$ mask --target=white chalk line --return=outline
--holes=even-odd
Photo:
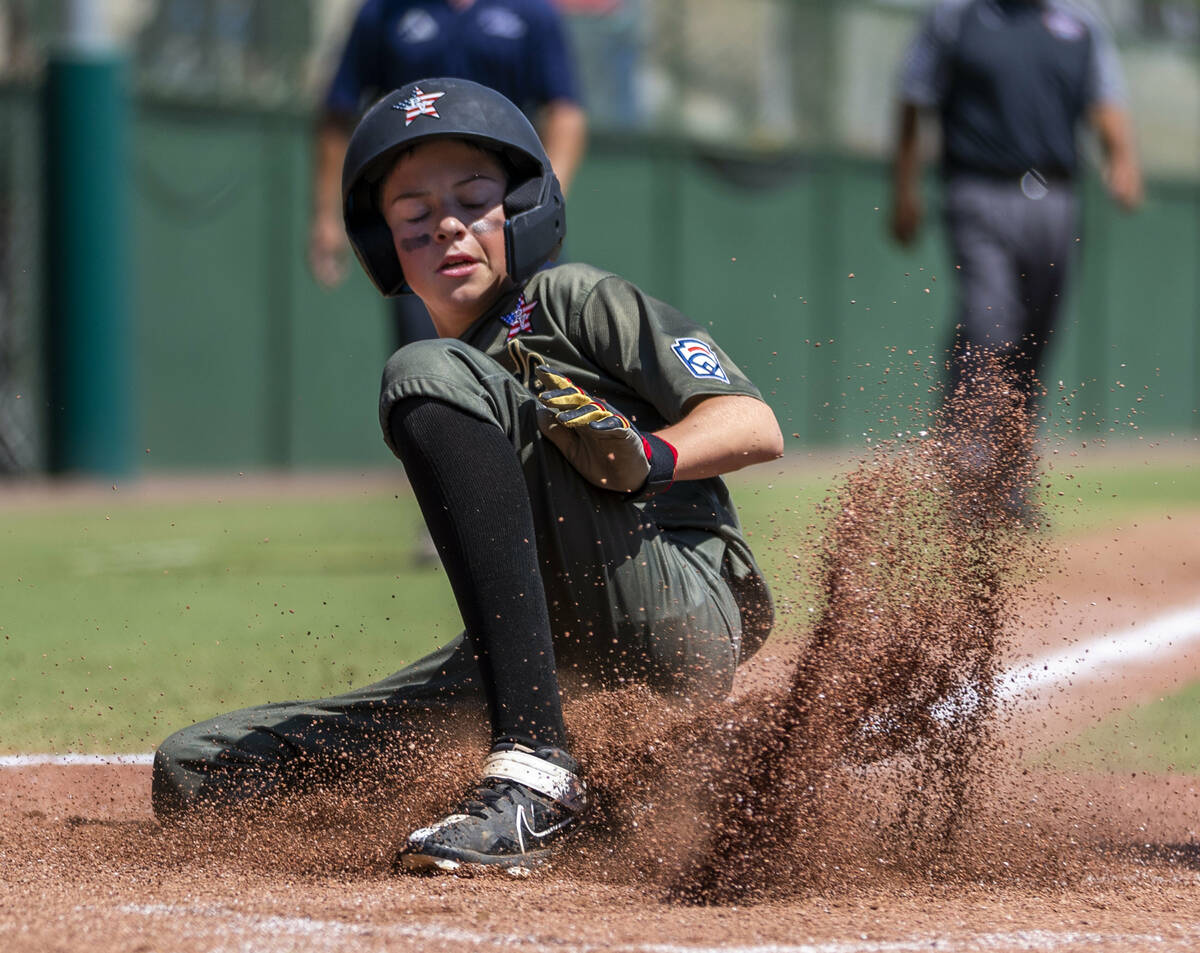
[[[1192,643],[1200,641],[1200,602],[1192,606],[1165,613],[1140,624],[1134,624],[1119,632],[1112,632],[1082,642],[1064,652],[1052,653],[1010,670],[1001,676],[1000,697],[1014,700],[1038,689],[1051,687],[1067,682],[1094,680],[1104,672],[1120,665],[1135,664],[1151,660],[1167,650],[1177,651]]]
[[[1082,641],[1067,651],[1048,654],[1005,672],[999,678],[999,697],[1008,700],[1017,700],[1040,689],[1051,688],[1062,683],[1092,680],[1121,665],[1134,664],[1150,660],[1166,650],[1179,650],[1200,640],[1200,602],[1124,628]],[[132,765],[151,765],[153,753],[121,754],[67,754],[33,754],[0,756],[0,769],[45,766]]]
[[[95,754],[67,753],[65,754],[36,754],[0,756],[0,768],[13,768],[51,766],[89,766],[126,765],[149,766],[153,760],[153,753],[121,754]]]
[[[182,917],[192,917],[211,925],[214,943],[206,953],[223,953],[234,950],[262,951],[261,940],[277,940],[283,936],[312,940],[320,950],[339,940],[356,939],[386,942],[401,939],[514,949],[556,949],[579,953],[780,953],[916,953],[929,950],[990,951],[1057,951],[1069,946],[1106,947],[1125,950],[1136,947],[1152,947],[1157,951],[1194,950],[1200,932],[1191,931],[1174,937],[1151,933],[1108,933],[1089,931],[1018,930],[958,936],[933,934],[897,940],[873,941],[866,938],[793,944],[703,945],[656,943],[571,942],[559,937],[478,932],[469,929],[431,924],[366,924],[318,918],[247,914],[227,906],[193,906],[173,904],[142,904],[121,906],[118,911],[153,918],[166,918],[178,925]],[[103,913],[101,908],[79,907],[78,912]]]

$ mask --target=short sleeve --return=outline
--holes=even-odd
[[[561,16],[549,2],[543,2],[535,23],[533,46],[535,53],[532,59],[537,68],[533,72],[533,97],[539,106],[557,100],[581,101],[574,66],[573,55]]]
[[[380,87],[378,38],[382,14],[380,3],[375,0],[371,0],[360,8],[348,37],[337,69],[332,80],[324,102],[325,111],[335,115],[356,118],[363,108],[365,96]]]
[[[950,59],[953,44],[956,39],[964,3],[942,2],[926,15],[908,47],[903,58],[899,76],[899,91],[902,102],[929,109],[938,106],[944,99],[948,87]]]
[[[1127,90],[1115,42],[1110,31],[1098,18],[1088,16],[1087,20],[1092,43],[1092,50],[1086,82],[1085,99],[1088,105],[1104,104],[1123,105],[1127,98]]]
[[[746,395],[761,399],[760,393],[709,334],[674,308],[645,294],[631,283],[615,275],[597,282],[581,310],[579,335],[592,352],[591,357],[607,373],[636,392],[670,423],[683,418],[685,405],[697,396]]]

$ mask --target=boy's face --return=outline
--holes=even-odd
[[[495,302],[509,284],[506,268],[503,200],[508,187],[505,171],[493,156],[460,139],[438,139],[419,145],[399,159],[385,178],[380,194],[381,209],[392,235],[406,281],[427,306],[440,337],[457,337]]]

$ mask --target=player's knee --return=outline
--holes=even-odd
[[[390,442],[400,459],[407,463],[414,451],[420,453],[421,449],[462,438],[472,432],[474,427],[478,427],[478,418],[449,403],[439,400],[414,397],[399,399],[393,406],[388,419]]]
[[[385,440],[391,450],[399,456],[399,449],[391,434],[391,419],[397,404],[408,399],[435,401],[476,418],[500,423],[501,419],[497,398],[491,394],[485,381],[508,378],[500,367],[455,339],[438,339],[412,342],[394,353],[387,363],[383,376],[380,401],[380,421]]]
[[[166,739],[155,752],[152,769],[152,808],[160,821],[175,819],[189,812],[200,804],[204,775],[202,766],[204,759],[194,736],[196,725],[175,733]]]
[[[429,379],[454,383],[470,383],[476,381],[479,375],[474,371],[467,346],[457,339],[449,338],[438,338],[410,342],[393,353],[386,363],[383,378],[384,389],[408,381]]]

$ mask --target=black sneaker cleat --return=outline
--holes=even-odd
[[[431,826],[413,832],[396,859],[396,867],[426,873],[459,871],[466,864],[498,867],[516,875],[528,872],[529,865],[544,860],[559,843],[579,827],[587,810],[586,788],[578,775],[578,765],[563,749],[547,747],[533,751],[520,745],[505,745],[493,750],[484,763],[484,778],[478,787],[448,816]]]

